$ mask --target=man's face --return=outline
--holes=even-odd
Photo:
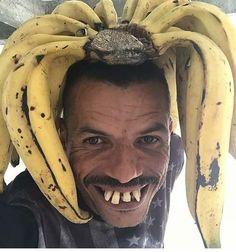
[[[83,79],[78,81],[72,89],[66,127],[65,147],[68,157],[76,178],[77,185],[86,203],[95,213],[99,215],[108,223],[117,227],[135,226],[143,221],[153,197],[162,184],[165,177],[169,159],[169,146],[171,127],[171,122],[167,110],[167,103],[162,88],[151,82],[132,85],[125,89],[116,86],[90,80]]]

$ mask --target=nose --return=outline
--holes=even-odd
[[[105,172],[106,175],[111,177],[117,180],[121,183],[126,183],[135,178],[141,175],[142,175],[142,169],[141,169],[139,160],[138,155],[134,148],[130,146],[121,145],[116,148],[113,153],[113,157],[110,166],[109,164]]]

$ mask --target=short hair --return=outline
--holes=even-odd
[[[79,61],[70,66],[70,68],[68,69],[65,81],[65,85],[62,98],[63,106],[63,117],[65,118],[68,112],[67,111],[68,104],[70,101],[70,91],[77,81],[83,78],[96,81],[104,81],[112,85],[115,85],[125,89],[134,84],[142,84],[146,82],[157,82],[163,89],[167,104],[167,112],[170,113],[170,95],[167,82],[163,70],[159,68],[156,64],[151,61],[145,61],[144,63],[137,65],[109,65],[105,63],[100,61],[93,62],[86,60],[82,60],[84,61]]]

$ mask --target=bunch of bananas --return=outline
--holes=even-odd
[[[91,219],[91,215],[79,208],[73,174],[59,138],[55,123],[62,113],[62,96],[66,71],[73,63],[86,57],[92,60],[106,60],[110,63],[116,62],[117,54],[113,54],[113,43],[105,43],[107,48],[101,48],[102,34],[111,38],[118,32],[129,37],[128,42],[114,49],[120,53],[119,63],[133,61],[129,56],[135,51],[135,64],[143,61],[145,56],[149,57],[163,69],[169,86],[171,98],[171,112],[175,128],[180,125],[186,156],[186,177],[187,199],[190,211],[199,228],[205,247],[220,247],[220,227],[224,198],[226,157],[229,151],[236,159],[236,99],[234,99],[234,85],[236,85],[236,30],[227,16],[219,8],[203,2],[184,0],[126,0],[122,16],[118,18],[112,0],[101,0],[93,9],[82,1],[70,0],[58,5],[51,14],[34,17],[23,24],[8,39],[0,56],[0,100],[2,107],[0,118],[0,188],[3,192],[3,176],[10,160],[17,161],[19,155],[42,192],[49,201],[61,214],[73,223],[85,223]],[[153,57],[144,50],[148,40],[155,53]],[[105,55],[110,57],[102,58],[102,51],[107,50]]]

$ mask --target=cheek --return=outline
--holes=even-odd
[[[170,157],[169,152],[169,147],[168,143],[165,143],[160,149],[156,151],[150,151],[143,153],[140,159],[140,161],[146,172],[147,170],[150,174],[147,175],[157,175],[161,177],[165,177],[167,170],[169,162]]]
[[[71,155],[69,160],[73,170],[76,176],[82,180],[88,175],[92,175],[103,176],[107,174],[113,174],[115,173],[106,171],[113,170],[122,170],[127,163],[126,169],[135,169],[139,172],[137,173],[147,176],[157,175],[162,177],[165,175],[169,160],[169,149],[167,146],[166,148],[162,148],[162,150],[153,152],[136,150],[128,154],[128,161],[124,161],[124,157],[113,150],[100,151],[93,151],[95,152],[81,150]]]
[[[92,172],[95,168],[96,166],[97,160],[94,156],[90,155],[87,154],[83,152],[84,153],[77,152],[79,153],[77,153],[70,155],[69,161],[74,173],[75,173],[78,178],[79,176],[81,180],[82,179]]]
[[[169,160],[169,154],[163,151],[161,152],[159,152],[154,155],[146,157],[143,158],[141,162],[143,163],[143,167],[147,168],[145,170],[150,172],[152,174],[158,175],[162,177],[162,176],[166,174],[166,171],[168,166]]]

